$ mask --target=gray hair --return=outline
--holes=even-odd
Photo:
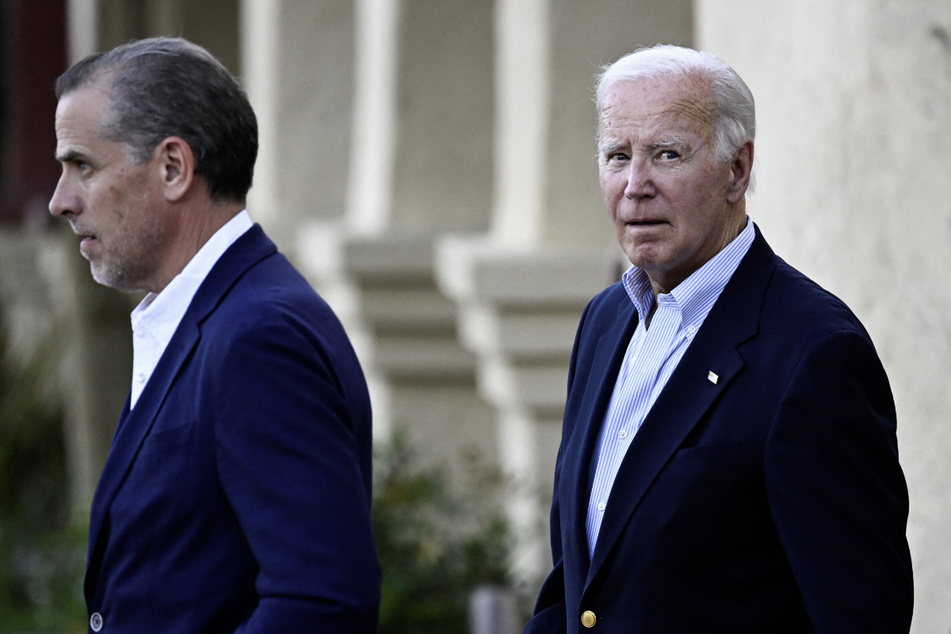
[[[714,149],[716,158],[721,161],[732,161],[741,147],[748,141],[753,141],[755,137],[755,106],[752,92],[736,72],[720,58],[712,53],[671,45],[657,45],[652,47],[639,49],[604,67],[597,79],[596,92],[596,101],[599,117],[601,116],[604,99],[613,86],[619,82],[638,79],[690,75],[697,75],[710,79],[716,111],[714,125]]]
[[[155,147],[168,136],[178,136],[188,143],[196,159],[196,173],[204,177],[212,200],[244,202],[253,180],[253,171],[258,149],[258,134],[256,117],[244,91],[224,66],[205,49],[182,38],[159,37],[134,41],[106,52],[92,55],[76,63],[57,79],[56,98],[111,75],[110,109],[99,132],[103,137],[127,145],[133,159],[140,163],[148,161]]]

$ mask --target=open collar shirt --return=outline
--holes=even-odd
[[[646,272],[633,266],[622,276],[622,282],[638,312],[639,320],[626,352],[601,429],[595,455],[596,469],[589,500],[586,522],[589,557],[593,554],[604,513],[613,495],[624,495],[623,483],[614,482],[622,461],[634,437],[663,388],[755,238],[754,224],[747,219],[747,225],[741,234],[715,256],[668,293],[658,295],[656,308],[647,328],[647,320],[656,301]]]
[[[149,293],[131,313],[133,336],[133,372],[130,399],[130,409],[134,407],[198,289],[217,261],[238,238],[254,225],[247,211],[243,210],[224,225],[206,242],[181,272],[159,293]]]

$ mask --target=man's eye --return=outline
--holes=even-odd
[[[664,161],[672,161],[678,159],[680,155],[676,151],[670,150],[664,150],[659,153],[658,158]]]

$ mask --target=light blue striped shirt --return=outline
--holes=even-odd
[[[589,556],[593,554],[604,513],[609,503],[618,470],[631,442],[655,401],[752,243],[755,236],[754,224],[747,219],[747,226],[729,245],[668,293],[657,296],[657,307],[648,329],[645,322],[655,300],[646,272],[633,266],[622,276],[622,281],[639,314],[639,321],[626,352],[602,426],[597,446],[595,474],[587,512],[586,526]],[[618,483],[618,495],[623,495],[623,483]]]

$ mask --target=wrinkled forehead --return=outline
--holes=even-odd
[[[683,120],[702,127],[713,127],[717,116],[717,110],[710,81],[705,78],[693,75],[680,74],[619,80],[610,88],[605,96],[599,116],[599,127],[602,131],[624,120]]]

